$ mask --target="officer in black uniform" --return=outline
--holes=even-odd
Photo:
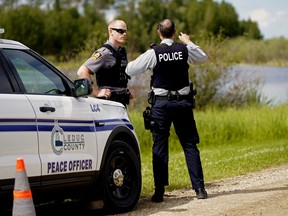
[[[120,20],[113,20],[108,26],[109,40],[104,44],[78,69],[77,74],[79,78],[86,78],[92,81],[91,75],[96,74],[96,78],[97,86],[93,84],[93,93],[96,97],[109,99],[115,101],[120,102],[126,106],[129,102],[132,97],[131,92],[127,89],[127,85],[129,77],[125,72],[127,64],[127,55],[124,47],[120,46],[125,43],[126,39],[127,27],[124,21]]]
[[[203,63],[208,60],[207,55],[196,45],[190,40],[188,35],[180,33],[179,38],[182,43],[178,43],[173,41],[176,31],[175,26],[173,21],[169,19],[164,19],[159,24],[157,32],[162,41],[159,45],[155,45],[133,61],[127,64],[126,73],[131,76],[136,75],[151,69],[153,74],[151,78],[151,88],[153,97],[151,110],[153,122],[154,123],[151,129],[153,140],[153,169],[155,192],[152,198],[152,202],[162,202],[165,188],[168,184],[168,141],[171,124],[173,123],[176,133],[183,148],[192,185],[198,199],[207,199],[207,193],[204,186],[204,181],[200,155],[197,145],[199,138],[192,108],[192,99],[194,95],[190,91],[188,71],[189,64],[194,64]]]

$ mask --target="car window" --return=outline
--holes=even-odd
[[[63,83],[61,78],[57,74],[36,58],[25,51],[19,50],[5,49],[5,56],[8,57],[15,68],[19,76],[22,81],[26,91],[26,93],[39,94],[63,94],[65,91],[65,87]]]

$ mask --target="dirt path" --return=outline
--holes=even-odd
[[[164,202],[160,203],[151,203],[150,198],[141,198],[135,210],[118,216],[199,216],[288,216],[288,164],[268,169],[258,172],[217,181],[210,182],[206,183],[206,188],[209,195],[208,199],[204,200],[198,200],[195,196],[194,190],[179,190],[165,193]],[[37,216],[65,215],[74,216],[82,216],[107,215],[100,212],[96,212],[82,211],[81,204],[73,203],[51,206],[44,206],[38,210]],[[6,215],[0,214],[0,216],[6,216]],[[8,216],[12,216],[9,212]]]
[[[178,215],[209,216],[245,216],[249,215],[258,216],[288,216],[288,164],[279,167],[267,169],[260,172],[250,174],[243,176],[239,176],[206,184],[206,188],[210,197],[205,200],[197,200],[193,191],[191,190],[174,191],[165,193],[164,202],[162,203],[152,203],[149,198],[144,199],[140,199],[139,203],[134,211],[129,213],[123,214],[120,216],[144,216],[148,215],[151,216],[155,215],[160,216]]]

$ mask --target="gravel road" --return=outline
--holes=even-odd
[[[207,200],[200,200],[196,199],[195,194],[192,190],[185,190],[166,192],[165,194],[163,203],[154,203],[150,202],[150,198],[140,199],[140,200],[135,210],[129,213],[121,214],[121,216],[151,216],[155,215],[159,216],[180,215],[186,216],[191,215],[196,216],[200,215],[203,216],[247,216],[251,215],[256,216],[288,216],[288,164],[279,167],[271,168],[255,173],[248,174],[244,176],[239,176],[217,181],[209,182],[205,185],[209,196]]]

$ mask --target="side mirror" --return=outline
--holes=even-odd
[[[82,78],[84,79],[78,79],[74,81],[74,92],[73,92],[75,97],[87,96],[87,95],[91,94],[93,89],[92,88],[92,82],[86,78]]]

